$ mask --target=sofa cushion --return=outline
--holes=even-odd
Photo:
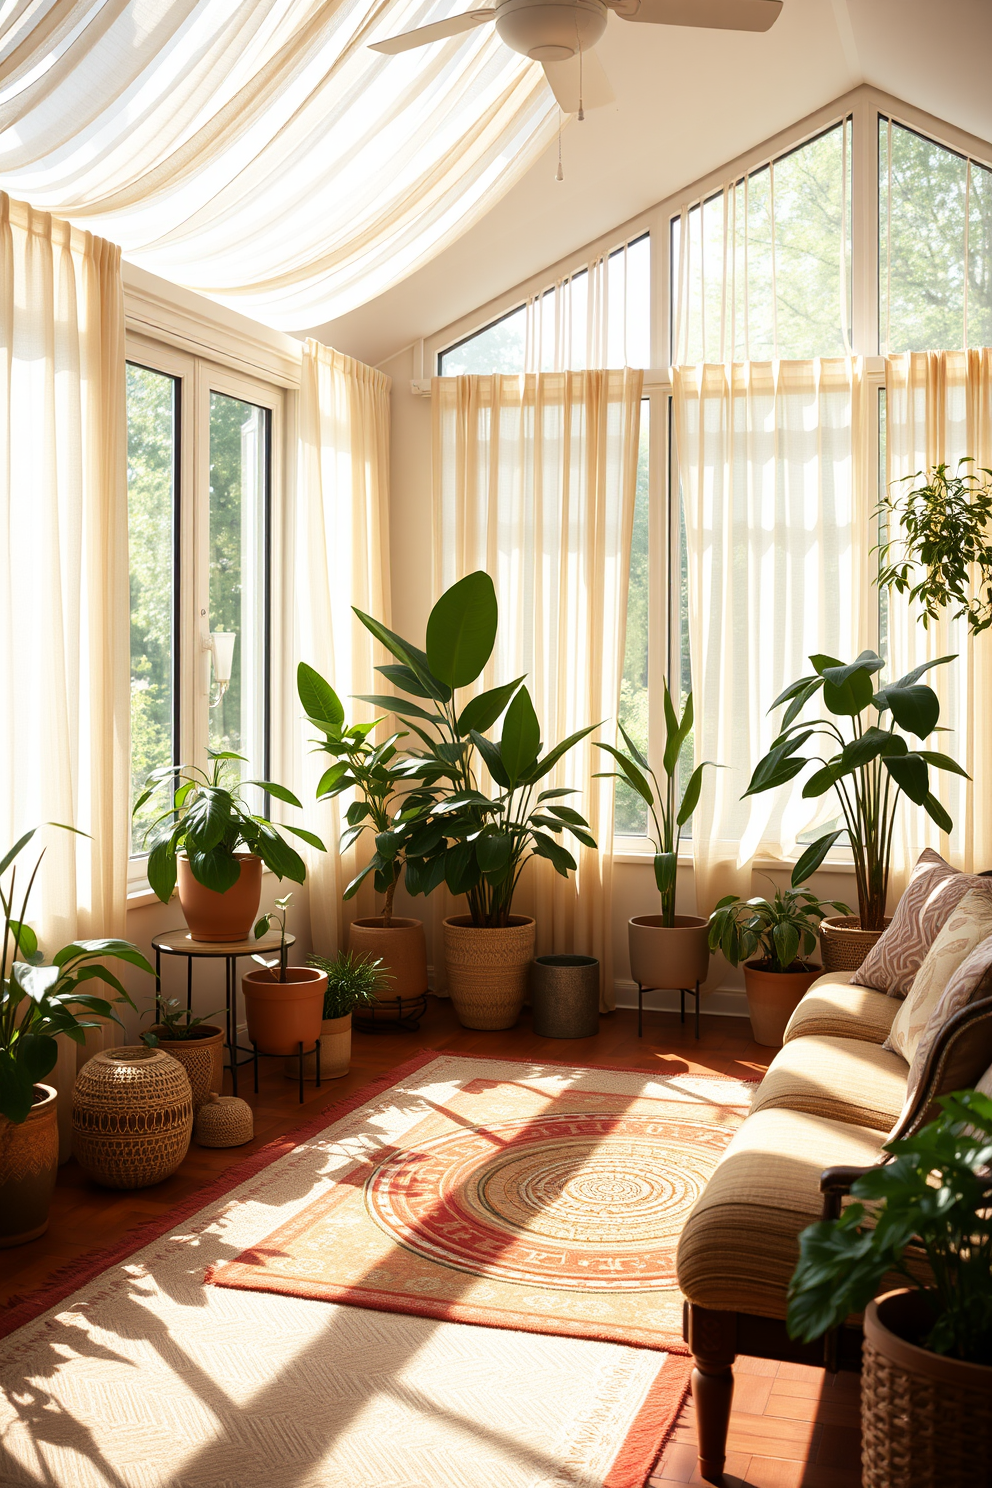
[[[951,976],[919,1039],[911,1065],[907,1091],[907,1101],[915,1100],[930,1053],[944,1026],[950,1019],[976,1001],[992,996],[992,936],[988,936],[961,964]]]
[[[881,1045],[887,1037],[899,1006],[897,1001],[874,989],[853,985],[850,971],[827,973],[813,983],[792,1015],[785,1033],[785,1042],[810,1035],[822,1035],[857,1039]]]
[[[916,863],[908,886],[897,906],[890,924],[852,977],[853,984],[871,987],[897,998],[905,997],[931,945],[951,912],[966,893],[984,881],[980,876],[961,873],[950,866],[933,849],[925,849]]]
[[[850,1125],[863,1126],[884,1134],[890,1131],[905,1105],[909,1065],[899,1054],[883,1049],[879,1044],[848,1038],[810,1036],[788,1042],[774,1058],[759,1087],[751,1107],[752,1114],[765,1109],[782,1108],[806,1112]]]
[[[834,1165],[869,1166],[879,1159],[882,1139],[878,1131],[787,1109],[766,1109],[749,1116],[733,1138],[687,1220],[678,1246],[677,1275],[682,1292],[696,1305],[781,1319],[786,1315],[786,1291],[798,1257],[798,1233],[821,1217],[823,1201],[819,1186],[822,1170]]]
[[[920,1039],[955,972],[992,933],[992,880],[984,879],[958,902],[933,942],[895,1018],[885,1047],[901,1054],[909,1063],[913,1062]]]

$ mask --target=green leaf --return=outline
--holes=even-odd
[[[32,1109],[33,1099],[33,1081],[24,1069],[20,1068],[8,1050],[0,1050],[0,1114],[15,1124],[20,1124],[26,1119]]]
[[[453,894],[458,895],[469,892],[479,882],[480,871],[474,842],[459,842],[447,852],[444,871],[444,875],[448,888]]]
[[[704,761],[694,769],[687,784],[677,816],[677,824],[682,827],[688,821],[695,809],[700,796],[704,770],[708,766],[715,768],[720,768],[712,762]]]
[[[1,876],[15,859],[26,844],[31,840],[38,828],[32,828],[24,834],[4,856],[0,862],[0,874]]]
[[[939,701],[934,691],[928,686],[920,684],[906,687],[891,686],[878,696],[883,697],[898,726],[922,739],[932,732],[938,721],[940,710]]]
[[[38,954],[38,942],[36,934],[30,925],[13,919],[8,919],[8,924],[17,949],[26,961],[33,961]]]
[[[927,671],[936,666],[946,664],[958,658],[956,654],[941,657],[921,664],[897,680],[894,685],[901,688],[911,686],[917,682]]]
[[[937,751],[920,750],[915,752],[931,766],[956,774],[966,779],[971,778],[963,767],[956,761],[950,757]]]
[[[842,768],[838,757],[836,761],[832,761],[824,765],[813,773],[806,782],[803,788],[802,795],[803,799],[810,799],[818,797],[824,794],[834,786],[836,782],[845,772]]]
[[[426,651],[430,670],[437,678],[453,688],[468,685],[481,674],[492,653],[498,624],[498,608],[494,585],[489,575],[480,570],[465,576],[446,591],[432,609],[427,626]]]
[[[512,682],[482,693],[468,702],[463,709],[457,721],[457,730],[460,735],[469,735],[473,729],[483,734],[496,723],[525,678],[521,676]]]
[[[659,852],[654,857],[653,863],[656,886],[663,899],[674,889],[676,882],[678,861],[676,852]]]
[[[494,781],[505,789],[511,788],[510,778],[503,765],[499,746],[473,729],[470,733],[470,738],[481,755]]]
[[[289,832],[317,850],[323,852],[327,851],[326,845],[322,841],[319,836],[307,829],[283,824],[281,830]]]
[[[539,831],[532,830],[531,839],[535,853],[549,860],[560,875],[567,877],[568,872],[576,870],[576,862],[570,853],[552,838]]]
[[[401,664],[387,664],[376,668],[376,671],[402,690],[418,697],[429,698],[433,695],[421,682],[411,667]]]
[[[407,700],[393,696],[377,695],[356,695],[358,700],[367,702],[377,709],[394,713],[404,718],[417,718],[433,723],[437,723],[437,714],[429,711],[417,704]]]
[[[410,643],[404,640],[380,622],[353,606],[353,611],[361,622],[384,647],[403,664],[409,667],[431,697],[444,703],[451,697],[450,687],[432,674],[426,654]]]
[[[649,762],[645,756],[625,729],[623,724],[618,719],[618,728],[631,756],[642,771],[646,772],[650,770]]]
[[[316,670],[304,662],[300,662],[297,671],[297,684],[299,698],[307,716],[313,720],[333,726],[343,724],[345,717],[344,707],[334,689]]]
[[[566,806],[550,806],[546,808],[552,816],[556,817],[563,822],[587,828],[589,824],[587,820],[573,808]]]
[[[798,954],[800,945],[800,935],[795,925],[786,921],[780,921],[773,927],[772,936],[776,958],[783,971],[787,970],[795,960]]]
[[[871,667],[860,667],[855,663],[850,666],[824,669],[823,700],[828,711],[836,716],[855,716],[872,703],[874,688],[871,678]],[[843,680],[831,681],[832,676]]]
[[[663,693],[663,702],[666,732],[666,742],[663,760],[664,773],[670,777],[674,774],[678,759],[680,746],[680,733],[679,722],[668,686],[666,681]]]
[[[247,780],[245,785],[255,785],[282,802],[302,809],[302,804],[292,791],[274,782],[263,780]]]
[[[17,1058],[31,1082],[41,1081],[54,1068],[58,1058],[58,1045],[55,1039],[42,1034],[25,1034],[17,1043]]]
[[[512,840],[507,834],[483,834],[475,840],[475,851],[477,860],[482,871],[487,874],[499,873],[507,865],[512,849]]]
[[[325,771],[317,785],[315,793],[317,800],[333,794],[338,794],[341,790],[346,789],[353,779],[350,774],[350,764],[346,761],[339,761]]]
[[[792,780],[810,762],[806,759],[788,754],[784,747],[772,750],[760,761],[742,798],[763,792]]]
[[[946,833],[951,833],[954,823],[946,810],[933,794],[928,792],[923,804],[927,813],[935,823]]]
[[[793,870],[791,882],[793,888],[797,889],[817,870],[836,841],[845,835],[846,829],[841,829],[826,834],[807,847],[798,860]]]
[[[378,859],[374,857],[347,885],[342,896],[343,900],[348,900],[354,896],[361,884],[368,875],[379,867]]]
[[[503,766],[513,786],[537,760],[541,746],[540,725],[527,688],[522,685],[507,707],[503,723],[500,745],[500,755]]]
[[[887,730],[872,726],[865,730],[862,735],[847,743],[841,753],[841,763],[844,771],[862,767],[886,752],[894,736]]]
[[[906,756],[887,758],[883,762],[895,782],[912,801],[919,805],[924,805],[929,795],[929,785],[928,768],[925,761],[917,754],[907,752]]]
[[[258,831],[256,849],[266,866],[270,868],[279,879],[288,878],[292,881],[301,884],[306,880],[306,867],[300,855],[285,841],[271,824],[257,821]]]
[[[609,744],[597,741],[594,746],[608,753],[617,760],[628,784],[645,802],[649,806],[654,805],[654,796],[646,779],[634,762],[613,746]]]
[[[190,849],[188,854],[190,867],[195,879],[205,887],[222,894],[231,888],[238,882],[240,875],[240,865],[232,852],[222,845],[216,845],[204,851]]]
[[[177,876],[177,867],[176,854],[171,845],[171,839],[166,839],[153,848],[147,859],[147,875],[150,888],[161,902],[168,903],[175,889]]]
[[[782,719],[782,729],[787,728],[798,716],[806,704],[819,690],[823,684],[822,678],[815,676],[804,680],[794,693],[791,701]]]
[[[841,668],[844,664],[839,659],[831,657],[825,654],[820,653],[811,655],[809,659],[815,670],[822,677],[826,668]],[[786,696],[783,693],[781,697]]]
[[[183,821],[183,826],[187,847],[194,853],[202,855],[220,844],[228,828],[236,817],[235,804],[230,792],[220,787],[204,786],[198,792]]]
[[[551,771],[562,757],[582,739],[597,728],[600,724],[593,724],[576,731],[551,750],[528,771],[526,777],[527,783],[534,783]]]

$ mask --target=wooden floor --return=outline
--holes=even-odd
[[[167,1213],[176,1203],[261,1146],[425,1048],[588,1064],[627,1064],[670,1074],[699,1071],[755,1077],[763,1072],[773,1052],[752,1042],[748,1020],[703,1016],[700,1042],[693,1039],[691,1021],[681,1027],[677,1014],[646,1013],[644,1038],[636,1039],[636,1013],[623,1009],[602,1018],[597,1037],[567,1042],[540,1038],[531,1032],[528,1009],[515,1030],[484,1034],[460,1028],[448,1003],[433,999],[418,1034],[355,1035],[350,1075],[315,1089],[308,1085],[304,1107],[298,1105],[296,1085],[283,1077],[281,1061],[263,1060],[259,1095],[252,1094],[250,1065],[242,1070],[239,1091],[255,1108],[255,1139],[244,1148],[211,1150],[194,1146],[174,1177],[150,1189],[117,1194],[92,1184],[71,1161],[60,1169],[48,1233],[36,1242],[0,1254],[0,1305],[45,1283],[57,1270],[93,1250],[111,1246],[132,1227]],[[738,1364],[726,1483],[737,1488],[860,1488],[858,1380],[797,1366],[741,1359]],[[689,1401],[650,1484],[698,1483],[691,1400]]]

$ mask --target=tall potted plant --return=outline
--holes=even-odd
[[[666,682],[664,690],[665,744],[662,762],[664,785],[660,783],[645,754],[636,745],[621,724],[619,728],[628,752],[623,752],[606,742],[595,746],[613,756],[620,770],[602,773],[628,785],[644,801],[650,814],[649,834],[655,847],[654,875],[661,902],[661,914],[635,916],[627,922],[631,976],[643,988],[693,988],[707,977],[709,956],[707,920],[698,917],[675,914],[678,859],[682,830],[698,803],[704,770],[710,762],[704,762],[693,770],[679,800],[677,784],[680,755],[693,726],[693,698],[690,692],[680,719]]]
[[[35,932],[27,922],[30,899],[44,853],[40,854],[21,889],[14,862],[38,829],[31,829],[0,860],[0,876],[11,870],[6,886],[0,884],[0,903],[4,915],[0,955],[0,1249],[37,1239],[47,1228],[50,1199],[55,1185],[59,1147],[55,1088],[41,1083],[57,1063],[59,1034],[85,1046],[87,1029],[100,1028],[102,1019],[120,1023],[112,1003],[134,1004],[118,978],[104,963],[105,958],[124,961],[152,975],[152,968],[133,944],[116,938],[78,941],[61,948],[46,965]],[[118,994],[112,1000],[85,989],[94,981],[103,982]]]
[[[940,1098],[941,1115],[910,1137],[885,1144],[891,1159],[859,1176],[849,1189],[853,1200],[837,1219],[813,1224],[800,1235],[800,1258],[790,1285],[787,1322],[790,1334],[809,1342],[864,1310],[865,1345],[862,1379],[863,1479],[868,1488],[959,1488],[988,1481],[992,1387],[992,1101],[988,1097],[972,1089]],[[878,1295],[893,1274],[903,1278],[906,1287]]]
[[[390,844],[391,856],[385,857],[376,846],[368,861],[345,887],[344,900],[352,899],[365,879],[371,875],[375,891],[384,895],[381,915],[357,918],[349,928],[349,948],[357,956],[382,963],[398,1013],[404,1000],[422,997],[427,990],[426,944],[422,921],[393,914],[394,895],[404,867],[406,846],[422,827],[420,812],[433,798],[405,775],[400,767],[399,741],[408,735],[395,731],[377,745],[370,737],[380,721],[347,725],[343,704],[331,685],[311,667],[301,662],[298,669],[298,693],[309,721],[324,736],[314,745],[333,759],[317,785],[317,800],[329,800],[349,790],[354,792],[339,845],[342,853],[368,832],[376,842],[385,834]],[[388,678],[399,669],[386,665],[377,669]]]
[[[556,837],[566,830],[587,846],[596,847],[585,818],[562,801],[573,790],[539,786],[566,753],[597,726],[589,724],[543,754],[540,725],[522,676],[460,703],[456,694],[479,678],[495,646],[499,609],[491,578],[479,570],[457,582],[441,596],[427,620],[426,650],[416,647],[359,610],[359,619],[397,660],[388,677],[408,697],[376,696],[364,699],[398,714],[422,743],[396,769],[424,787],[424,799],[403,821],[376,839],[377,852],[387,863],[403,850],[406,888],[413,894],[430,893],[443,882],[454,895],[466,895],[469,912],[444,921],[444,950],[448,987],[459,1018],[468,1028],[497,1029],[513,1026],[522,1007],[534,945],[534,920],[512,912],[513,897],[527,860],[540,855],[563,877],[576,868],[575,859]],[[481,789],[480,765],[492,780],[491,794]],[[485,736],[502,717],[499,740]]]
[[[872,679],[885,666],[881,657],[867,649],[848,665],[822,654],[809,657],[815,672],[791,684],[776,699],[770,711],[786,703],[780,734],[756,767],[745,795],[754,795],[790,781],[811,763],[817,766],[804,785],[803,796],[812,799],[834,790],[844,826],[826,833],[806,849],[795,866],[791,883],[798,888],[820,865],[833,844],[846,835],[853,854],[858,903],[858,915],[825,918],[820,929],[824,969],[856,969],[883,931],[894,823],[901,796],[922,807],[943,831],[951,831],[952,819],[930,790],[930,767],[969,777],[960,765],[944,754],[907,741],[906,734],[925,741],[937,728],[940,710],[937,695],[919,679],[932,667],[956,659],[949,656],[920,665],[895,682],[876,690]],[[800,720],[800,715],[813,700],[822,701],[824,712]],[[810,740],[823,741],[806,753],[802,751]]]
[[[144,844],[150,847],[147,872],[150,887],[164,904],[168,902],[178,883],[179,899],[192,939],[210,942],[243,941],[248,937],[260,904],[262,864],[278,876],[303,884],[307,873],[303,860],[283,835],[287,830],[323,852],[325,846],[315,834],[301,827],[279,826],[252,810],[243,793],[254,786],[283,802],[302,809],[298,798],[283,786],[264,780],[241,780],[236,764],[246,762],[243,756],[227,751],[208,751],[209,772],[188,765],[166,766],[151,772],[132,810],[135,816],[153,795],[168,786],[172,802],[148,830]]]

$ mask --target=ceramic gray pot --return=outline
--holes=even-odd
[[[584,1038],[593,1036],[599,1032],[599,1006],[600,968],[597,958],[580,955],[561,954],[538,957],[531,963],[530,986],[533,1030],[537,1036],[555,1038]]]

